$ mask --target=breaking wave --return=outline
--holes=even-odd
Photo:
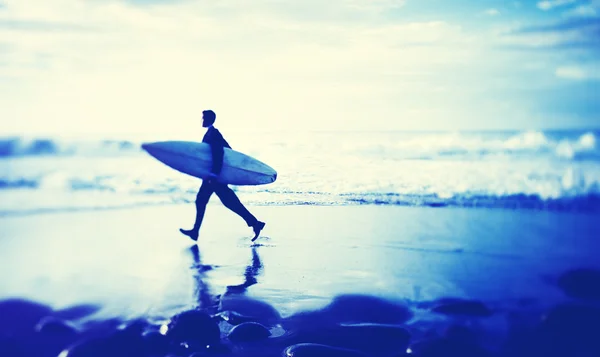
[[[437,133],[378,132],[374,133],[331,133],[323,132],[296,134],[289,133],[261,138],[262,151],[276,150],[291,151],[303,146],[304,142],[318,142],[322,145],[331,145],[337,152],[361,155],[367,157],[379,157],[405,159],[430,159],[472,157],[484,158],[501,156],[512,157],[549,157],[567,159],[581,159],[600,160],[600,149],[597,145],[597,132],[592,131],[582,132],[533,132]],[[43,138],[33,138],[13,137],[0,139],[0,157],[53,156],[75,156],[80,155],[111,156],[136,153],[141,155],[140,142],[124,140],[76,141]]]
[[[600,210],[600,150],[596,142],[597,131],[576,132],[398,133],[302,133],[233,138],[234,147],[272,165],[278,172],[278,180],[271,185],[234,187],[248,204],[271,205],[346,205],[369,204],[442,207],[447,206],[521,208],[595,211]],[[172,170],[144,153],[137,142],[122,140],[85,141],[78,142],[48,139],[8,138],[0,141],[0,212],[40,210],[41,202],[54,210],[94,207],[116,207],[136,205],[193,202],[199,185],[199,180]],[[5,199],[6,195],[18,192],[21,197],[12,201]],[[48,194],[53,198],[40,199]]]

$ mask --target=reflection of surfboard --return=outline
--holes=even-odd
[[[189,175],[200,178],[205,178],[209,175],[212,163],[212,155],[210,145],[203,143],[180,141],[165,141],[163,142],[146,143],[142,144],[142,148],[155,158],[170,167],[174,169]],[[272,183],[276,180],[277,174],[275,170],[269,166],[247,155],[228,148],[224,148],[223,166],[217,181],[224,183],[235,185],[259,185]]]

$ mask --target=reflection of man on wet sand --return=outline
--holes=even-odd
[[[255,246],[252,246],[252,259],[251,264],[246,267],[244,275],[245,280],[241,285],[227,286],[226,290],[225,295],[232,294],[241,294],[245,293],[246,289],[251,286],[258,282],[256,278],[260,273],[263,267],[262,263],[258,254]]]
[[[258,283],[257,276],[262,273],[263,265],[260,259],[257,248],[253,246],[251,250],[252,255],[251,260],[244,270],[244,280],[243,284],[227,286],[225,292],[221,295],[212,295],[206,280],[206,272],[212,267],[200,264],[200,258],[198,246],[194,245],[191,249],[194,261],[194,268],[197,269],[197,274],[194,274],[197,289],[195,293],[198,303],[201,308],[207,308],[207,312],[227,322],[232,325],[237,325],[244,322],[259,322],[266,326],[272,326],[280,321],[281,317],[278,312],[272,306],[265,302],[248,297],[245,293],[247,288]]]
[[[196,244],[189,248],[194,262],[193,269],[197,271],[194,275],[194,278],[196,282],[196,288],[195,295],[199,305],[204,308],[216,307],[218,304],[219,297],[215,295],[211,294],[210,288],[206,281],[206,276],[205,272],[212,269],[211,266],[201,264],[199,248]],[[261,273],[263,266],[257,251],[256,247],[252,246],[252,256],[251,261],[244,271],[244,283],[237,285],[227,286],[223,296],[232,295],[240,295],[245,293],[247,288],[257,283],[256,277]]]
[[[212,267],[208,265],[201,264],[200,257],[199,249],[197,245],[193,245],[190,249],[194,263],[192,267],[198,272],[194,276],[196,283],[196,287],[195,296],[197,300],[200,307],[204,308],[215,307],[218,303],[215,296],[211,294],[209,285],[205,281],[206,277],[205,272],[212,269]]]

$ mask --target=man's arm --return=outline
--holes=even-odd
[[[209,144],[211,148],[212,156],[212,165],[211,172],[218,176],[222,170],[224,154],[224,146],[223,144],[224,140],[220,132],[216,131],[215,130],[214,135],[211,139]]]
[[[211,144],[212,158],[212,165],[211,172],[218,176],[220,174],[222,167],[223,164],[224,150],[223,146],[216,144]]]

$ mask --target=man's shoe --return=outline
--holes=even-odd
[[[193,241],[197,241],[198,237],[198,231],[192,230],[188,230],[180,229],[180,232],[185,235],[192,239]]]
[[[266,224],[263,222],[257,221],[253,227],[253,232],[254,230],[255,235],[252,240],[253,242],[259,237],[260,233],[265,226]]]

